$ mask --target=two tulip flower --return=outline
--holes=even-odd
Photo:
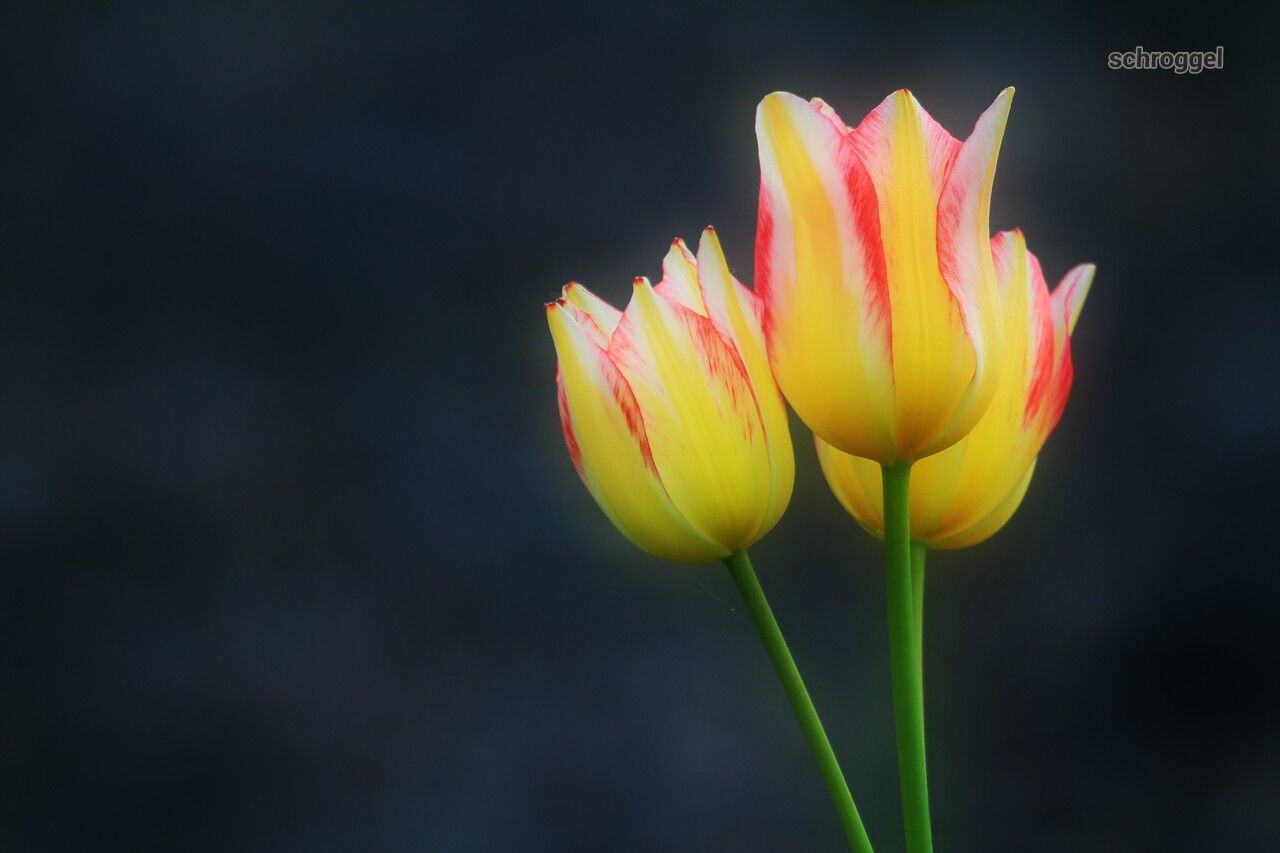
[[[1019,230],[989,236],[989,207],[996,162],[1013,92],[1009,88],[982,114],[965,142],[951,137],[905,89],[890,95],[856,127],[848,127],[826,103],[774,92],[760,103],[756,116],[761,178],[753,292],[732,276],[714,230],[704,231],[695,256],[677,239],[663,262],[659,284],[636,278],[631,301],[621,312],[574,282],[546,310],[558,358],[557,397],[568,453],[588,490],[616,527],[637,546],[663,559],[684,562],[725,561],[762,636],[816,756],[853,849],[871,851],[870,843],[823,729],[744,552],[780,519],[793,492],[794,462],[784,398],[814,435],[822,471],[839,501],[861,526],[885,540],[895,719],[908,850],[915,853],[932,850],[925,776],[920,624],[925,550],[973,546],[1006,524],[1027,491],[1038,453],[1062,413],[1073,378],[1069,339],[1094,274],[1090,264],[1071,269],[1052,292]]]

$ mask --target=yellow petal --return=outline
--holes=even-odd
[[[868,533],[879,538],[884,537],[882,479],[880,463],[867,459],[844,453],[815,436],[815,443],[821,469],[833,493],[844,508]]]
[[[630,302],[610,343],[609,356],[626,378],[643,413],[646,432],[661,479],[676,508],[706,538],[731,552],[754,542],[762,526],[770,492],[770,468],[767,445],[759,409],[744,366],[733,345],[722,337],[710,320],[681,305],[658,296],[644,279],[638,279]]]
[[[613,524],[633,543],[656,556],[678,562],[707,562],[723,558],[731,552],[698,532],[675,507],[660,480],[638,402],[620,371],[614,366],[587,327],[594,321],[563,301],[547,305],[547,316],[558,358],[558,391],[561,419],[569,452],[584,484]]]
[[[1073,332],[1096,272],[1096,267],[1092,264],[1080,264],[1072,269],[1066,274],[1053,293],[1054,304],[1060,308],[1054,312],[1056,318],[1060,313],[1065,319],[1065,329],[1068,335]]]
[[[1003,365],[986,412],[961,443],[937,455],[920,461],[912,472],[934,481],[934,488],[946,488],[946,510],[929,532],[930,543],[955,537],[992,514],[1025,477],[1041,444],[1026,428],[1027,400],[1038,364],[1048,364],[1044,357],[1052,354],[1051,329],[1048,341],[1041,320],[1046,320],[1047,293],[1033,256],[1027,251],[1024,236],[1017,230],[1000,234],[990,241],[1001,305]],[[946,465],[956,465],[954,476],[947,477],[943,470]]]
[[[591,318],[600,333],[599,338],[603,340],[602,347],[606,345],[621,318],[623,313],[577,282],[571,282],[562,289],[562,297]]]
[[[699,289],[697,263],[682,239],[676,237],[662,264],[663,278],[654,288],[657,293],[664,298],[682,305],[704,316],[708,315]]]
[[[996,164],[1015,89],[1007,87],[977,120],[973,131],[960,148],[946,178],[938,206],[938,264],[957,305],[975,355],[974,375],[968,388],[931,450],[948,446],[969,431],[985,411],[996,389],[1003,360],[1003,324],[989,244],[989,209]]]
[[[770,494],[764,520],[757,536],[762,536],[772,529],[785,510],[792,495],[795,467],[785,404],[773,378],[765,345],[755,296],[732,276],[714,228],[706,228],[698,246],[697,269],[701,300],[708,316],[725,337],[735,345],[755,393],[764,429],[768,451],[771,479]]]
[[[816,438],[819,462],[828,484],[842,505],[863,528],[879,539],[884,536],[882,475],[880,463],[840,452]],[[959,481],[964,458],[963,443],[948,450],[915,463],[911,475],[910,508],[910,530],[912,538],[930,541],[939,527],[946,522],[953,509],[951,498]]]
[[[755,118],[761,168],[761,187],[756,253],[756,289],[761,301],[763,326],[774,374],[783,393],[805,424],[823,439],[848,452],[888,460],[895,457],[889,303],[874,187],[833,112],[823,105],[816,106],[787,93],[773,93],[761,101]]]
[[[999,311],[990,260],[973,268],[955,261],[989,255],[985,199],[991,186],[971,177],[978,169],[971,163],[989,152],[991,170],[995,166],[987,132],[978,133],[962,146],[929,116],[910,93],[903,89],[888,98],[848,135],[875,186],[892,313],[892,341],[897,459],[915,459],[934,453],[961,438],[982,413],[994,387],[979,345],[997,345]],[[943,268],[965,273],[949,283]],[[985,123],[1003,128],[1003,123],[988,118]],[[950,177],[959,168],[965,181]]]
[[[1017,485],[993,508],[991,512],[968,528],[948,537],[934,538],[929,544],[932,549],[959,549],[978,544],[998,532],[1008,521],[1020,505],[1029,487],[1035,466],[1034,461]]]

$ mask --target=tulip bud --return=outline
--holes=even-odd
[[[1092,264],[1079,265],[1068,272],[1050,296],[1039,261],[1027,248],[1021,231],[999,233],[990,243],[1004,314],[1005,363],[993,399],[985,415],[965,438],[942,453],[917,461],[911,470],[910,529],[912,538],[941,549],[968,547],[997,533],[1017,509],[1029,485],[1037,455],[1062,414],[1072,383],[1073,373],[1069,339],[1096,271]],[[866,530],[881,538],[884,530],[881,472],[879,464],[842,453],[820,439],[816,440],[822,470],[840,502]]]
[[[557,384],[561,421],[569,454],[584,484],[613,524],[636,545],[658,557],[680,562],[719,561],[755,542],[773,528],[790,500],[794,476],[794,462],[784,404],[772,378],[760,328],[759,310],[754,295],[731,275],[714,231],[709,228],[702,235],[696,259],[678,238],[663,263],[663,279],[655,288],[640,277],[625,311],[620,312],[576,282],[565,287],[561,298],[545,306],[558,358]]]
[[[756,110],[761,178],[756,255],[756,288],[763,305],[763,326],[773,370],[782,391],[803,422],[819,437],[841,450],[886,464],[920,459],[954,444],[974,426],[991,400],[1001,362],[1002,339],[994,272],[988,246],[988,212],[995,165],[1014,90],[1002,91],[963,144],[936,123],[905,88],[889,96],[856,127],[847,127],[827,104],[779,92],[765,97]]]

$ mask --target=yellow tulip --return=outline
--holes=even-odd
[[[568,452],[584,484],[610,520],[630,541],[655,556],[679,562],[706,562],[725,559],[760,539],[776,524],[790,500],[794,477],[794,461],[784,404],[770,373],[755,296],[731,275],[713,228],[702,234],[696,259],[678,238],[663,261],[663,280],[653,288],[645,278],[635,279],[632,297],[623,313],[575,282],[565,286],[561,298],[545,306],[558,360],[557,382],[560,414]]]
[[[1074,376],[1069,341],[1094,275],[1094,265],[1079,265],[1070,270],[1050,296],[1039,261],[1028,249],[1020,230],[1000,233],[990,243],[1003,306],[1006,361],[989,410],[963,440],[941,453],[916,462],[911,470],[910,527],[911,538],[938,549],[962,548],[981,542],[999,530],[1017,509],[1029,485],[1037,455],[1062,414]],[[827,481],[842,504],[865,529],[877,536],[884,537],[881,465],[843,453],[817,438],[819,458]]]
[[[810,430],[840,450],[887,464],[917,460],[954,444],[975,425],[992,398],[1001,362],[1002,338],[994,271],[988,249],[990,196],[997,157],[1013,93],[1012,88],[1002,91],[963,144],[935,122],[905,88],[889,96],[856,127],[847,127],[827,104],[780,92],[765,96],[756,113],[761,179],[756,258],[756,283],[772,367],[783,394]]]

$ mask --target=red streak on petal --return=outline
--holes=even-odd
[[[572,462],[580,478],[585,482],[586,478],[582,463],[581,451],[573,430],[572,421],[560,371],[557,366],[556,380],[558,408],[566,446]]]
[[[660,480],[658,470],[647,435],[640,407],[628,382],[603,348],[593,343],[600,368],[614,400],[623,415],[628,430],[634,439],[646,466],[654,476]],[[557,368],[557,394],[562,426],[568,451],[576,469],[585,483],[586,479],[581,450],[574,431],[570,409],[560,373]]]
[[[721,333],[711,321],[691,311],[681,310],[681,316],[706,370],[728,391],[732,408],[744,426],[743,435],[748,442],[755,441],[757,424],[763,427],[763,416],[743,360],[735,344]],[[755,421],[745,415],[752,411],[756,414]]]
[[[846,137],[841,154],[841,166],[845,176],[846,189],[850,202],[857,242],[861,246],[866,277],[864,296],[864,314],[874,327],[883,333],[885,353],[892,359],[892,311],[879,216],[879,204],[874,185],[864,164],[858,155],[853,140]]]
[[[759,300],[761,325],[768,349],[772,351],[772,340],[775,328],[772,310],[775,299],[777,295],[774,291],[772,256],[774,233],[774,224],[772,210],[772,201],[762,178],[760,190],[755,249],[755,289]]]
[[[1031,317],[1032,327],[1030,332],[1035,341],[1034,359],[1024,412],[1024,425],[1029,424],[1048,402],[1047,397],[1051,392],[1056,373],[1054,359],[1054,332],[1052,318],[1052,309],[1047,290],[1043,284],[1043,276],[1039,272],[1038,262],[1028,253],[1028,275],[1033,278]],[[1037,283],[1033,280],[1037,278],[1041,280]]]
[[[617,404],[622,412],[629,431],[636,442],[646,466],[656,478],[660,477],[648,438],[641,409],[627,380],[606,354],[602,352],[602,358],[607,367],[606,371],[610,389]]]
[[[1029,395],[1024,423],[1029,423],[1038,415],[1040,434],[1038,439],[1042,444],[1059,422],[1064,410],[1073,383],[1074,371],[1070,350],[1070,340],[1068,335],[1063,334],[1062,351],[1055,356],[1053,352],[1054,346],[1055,325],[1052,316],[1052,301],[1043,314],[1048,318],[1049,328],[1041,333],[1048,336],[1049,360],[1052,364],[1051,375],[1045,382],[1038,399],[1033,405],[1033,397]],[[1064,330],[1071,307],[1064,301],[1062,309],[1063,315],[1060,321]]]

